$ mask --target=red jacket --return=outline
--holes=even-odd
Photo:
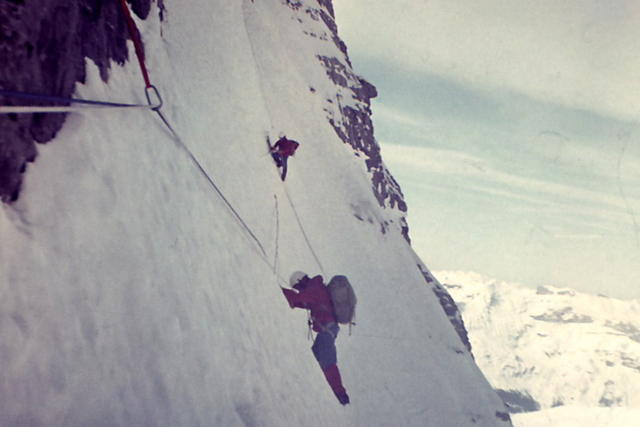
[[[298,147],[299,143],[293,140],[290,140],[285,137],[281,137],[275,144],[272,151],[277,151],[280,155],[285,157],[292,156],[295,152]]]
[[[300,308],[309,309],[313,324],[313,331],[320,332],[324,326],[330,323],[336,323],[331,297],[326,287],[323,282],[322,276],[319,275],[307,280],[307,285],[299,292],[289,289],[281,289],[288,301],[291,308]]]

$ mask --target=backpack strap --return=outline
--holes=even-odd
[[[355,326],[356,324],[355,320],[356,318],[356,311],[354,307],[354,309],[353,316],[351,321],[349,323],[349,336],[353,335],[352,334],[352,326]]]

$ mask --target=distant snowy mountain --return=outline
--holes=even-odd
[[[179,138],[151,111],[89,110],[67,114],[0,114],[0,405],[0,426],[373,426],[492,427],[512,424],[502,402],[468,353],[461,319],[450,297],[409,246],[402,193],[381,158],[371,123],[369,101],[376,89],[354,72],[338,35],[331,0],[193,0],[186,2],[129,0],[141,33],[149,75],[163,97],[162,111]],[[145,103],[142,79],[119,2],[47,0],[0,2],[0,88],[105,101]],[[291,311],[280,290],[295,269],[326,276],[347,274],[358,296],[357,326],[351,337],[344,328],[337,340],[339,366],[352,403],[344,408],[338,403],[311,353],[304,311]],[[268,153],[265,138],[277,139],[281,132],[301,143],[283,184]],[[1,98],[2,105],[24,105],[33,101]]]
[[[515,427],[632,427],[637,427],[640,419],[640,409],[636,408],[608,407],[609,408],[599,407],[562,406],[533,412],[513,414],[513,419]]]
[[[453,297],[461,311],[470,339],[476,361],[492,384],[514,412],[536,410],[563,406],[640,408],[640,300],[626,301],[548,286],[535,289],[493,280],[474,273],[441,271],[434,273]]]

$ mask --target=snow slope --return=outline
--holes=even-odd
[[[159,22],[157,10],[139,25],[144,39],[151,76],[164,98],[163,112],[258,241],[244,228],[156,116],[148,112],[105,111],[71,114],[55,140],[39,149],[38,162],[28,170],[19,202],[0,210],[0,425],[86,426],[313,425],[505,426],[502,403],[466,351],[416,265],[419,261],[401,234],[400,212],[378,206],[364,162],[340,140],[326,118],[341,114],[327,105],[337,91],[315,55],[343,55],[332,42],[306,34],[327,31],[309,10],[327,5],[327,1],[191,1],[186,8],[167,3],[167,20]],[[358,326],[350,338],[344,329],[338,339],[338,362],[353,404],[342,408],[332,394],[308,347],[305,312],[290,310],[277,286],[298,268],[313,274],[348,274],[359,296]],[[142,82],[136,63],[113,67],[108,85],[101,81],[96,65],[87,62],[87,84],[77,86],[75,97],[143,102]],[[281,131],[303,144],[290,163],[288,180],[283,186],[265,150],[265,134],[276,137]],[[381,232],[380,223],[394,224],[388,232]]]
[[[533,289],[510,283],[501,282],[473,273],[443,271],[434,273],[449,291],[458,304],[468,330],[473,352],[477,362],[490,381],[515,411],[528,411],[566,406],[566,410],[542,411],[538,419],[534,414],[514,418],[514,425],[522,425],[520,419],[535,420],[542,423],[533,425],[624,425],[640,407],[640,302],[636,300],[622,300],[580,293],[570,289],[560,289],[549,286]],[[570,418],[588,417],[586,408],[594,408],[591,414],[593,424],[571,423]],[[597,407],[618,407],[617,411],[598,410]],[[545,416],[557,422],[545,424],[541,421]],[[564,417],[565,424],[558,422]]]

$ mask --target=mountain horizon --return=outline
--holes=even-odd
[[[624,300],[588,294],[571,289],[546,286],[530,288],[517,284],[496,280],[474,272],[448,271],[435,271],[434,274],[451,294],[460,309],[476,361],[513,414],[526,413],[527,420],[535,420],[536,412],[541,411],[541,417],[560,414],[568,418],[581,412],[581,408],[592,408],[601,422],[592,425],[613,426],[624,425],[640,408],[640,323],[640,300]],[[613,418],[606,422],[607,416],[620,417],[622,424],[614,423]],[[520,426],[519,416],[513,422]],[[560,425],[563,421],[556,420],[554,425]],[[571,424],[566,418],[564,424]]]

